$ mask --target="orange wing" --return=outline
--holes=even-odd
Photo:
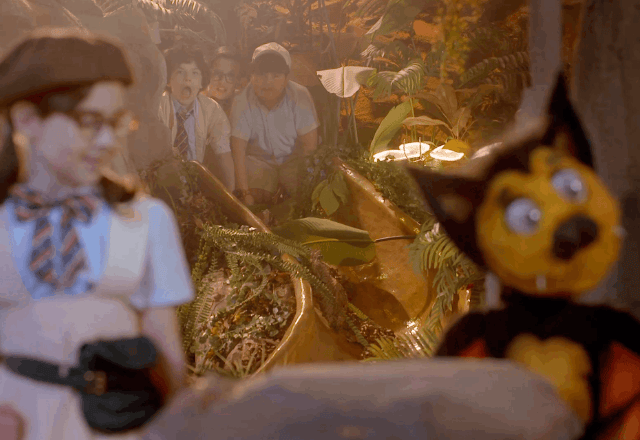
[[[459,353],[458,356],[462,357],[466,357],[483,358],[489,357],[488,350],[486,345],[486,341],[483,339],[477,339]]]
[[[613,424],[598,438],[602,440],[640,440],[640,356],[619,343],[612,343],[603,363],[601,377],[601,388],[600,411],[601,417],[607,417],[621,411],[620,416],[615,418]]]

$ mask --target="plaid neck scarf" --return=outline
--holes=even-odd
[[[90,222],[98,205],[98,198],[93,195],[85,195],[75,196],[53,203],[46,203],[40,194],[26,188],[15,185],[11,190],[11,196],[16,202],[15,212],[17,219],[21,222],[36,221],[33,237],[29,267],[39,280],[50,285],[55,288],[73,286],[80,271],[86,267],[86,256],[81,246],[77,232],[72,223],[74,219],[86,223]],[[57,206],[63,207],[60,237],[61,248],[59,252],[62,263],[62,274],[56,274],[54,259],[57,250],[52,241],[52,234],[53,228],[48,217],[51,209]]]

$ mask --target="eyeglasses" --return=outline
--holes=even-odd
[[[237,79],[237,77],[233,74],[225,74],[221,72],[213,72],[212,79],[214,81],[222,81],[224,78],[227,83],[234,83]]]
[[[126,137],[132,131],[137,130],[138,124],[132,112],[126,110],[119,113],[110,118],[106,118],[98,112],[84,111],[74,109],[65,113],[75,120],[80,127],[85,130],[91,131],[91,138],[95,137],[106,123],[113,129],[114,133],[117,137]]]

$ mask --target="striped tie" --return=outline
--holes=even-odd
[[[179,159],[187,160],[188,158],[189,140],[187,132],[185,128],[185,121],[193,114],[193,110],[192,110],[184,114],[180,112],[176,112],[177,127],[177,131],[176,136],[174,143],[174,149]]]
[[[32,241],[32,249],[29,266],[38,279],[56,289],[61,287],[65,288],[73,286],[80,271],[86,267],[86,256],[81,246],[77,232],[73,225],[72,221],[76,219],[84,223],[90,222],[97,206],[97,198],[92,195],[75,196],[56,203],[46,204],[40,195],[27,189],[16,186],[11,189],[11,195],[16,203],[15,213],[18,220],[24,223],[35,219],[36,223]],[[56,249],[52,239],[53,228],[48,217],[51,209],[56,206],[61,206],[63,210],[60,237],[61,248],[59,253],[61,260],[62,273],[58,275],[55,270],[54,261]]]

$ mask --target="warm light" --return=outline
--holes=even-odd
[[[419,158],[430,150],[431,146],[429,143],[421,142],[411,142],[402,144],[398,150],[387,150],[377,153],[373,156],[375,161],[382,161],[388,158],[395,161]]]
[[[460,160],[464,157],[464,153],[460,153],[452,150],[444,149],[444,145],[433,150],[430,154],[432,158],[442,161],[451,161],[451,162]]]

